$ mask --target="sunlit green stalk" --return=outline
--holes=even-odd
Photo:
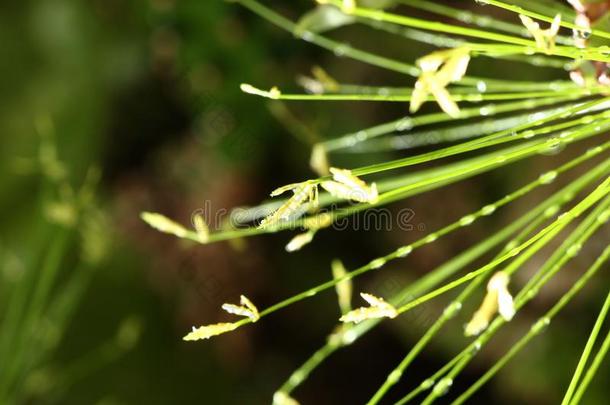
[[[594,358],[591,365],[584,376],[582,381],[572,399],[570,405],[575,405],[579,404],[585,392],[592,380],[595,376],[601,364],[608,352],[610,348],[610,331],[606,336],[598,352]]]
[[[610,308],[610,292],[609,292],[604,302],[584,348],[567,390],[562,401],[562,405],[568,405],[572,398],[577,385],[591,353],[603,324]]]

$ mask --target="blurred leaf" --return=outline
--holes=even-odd
[[[354,17],[344,14],[341,10],[334,6],[328,5],[321,5],[302,16],[295,29],[295,35],[299,35],[307,31],[320,33],[334,29],[342,26],[352,24],[357,20]]]

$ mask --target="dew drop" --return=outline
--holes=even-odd
[[[553,182],[556,178],[557,176],[557,172],[553,170],[540,175],[539,180],[540,184],[549,184]]]
[[[486,16],[482,16],[478,18],[477,21],[480,26],[487,27],[492,25],[493,21],[492,19]]]
[[[494,109],[488,106],[484,106],[479,109],[479,114],[482,116],[487,116],[494,113]]]
[[[308,42],[309,42],[313,41],[314,37],[314,34],[310,31],[306,30],[301,33],[300,34],[300,38],[305,41]]]
[[[525,130],[521,135],[523,139],[527,139],[531,138],[535,135],[535,131],[531,130]]]
[[[529,290],[526,295],[527,300],[531,300],[535,298],[537,295],[539,291],[539,289],[537,288],[533,288]]]
[[[539,333],[543,331],[547,328],[551,321],[549,317],[543,317],[539,319],[538,320],[538,321],[533,324],[531,329],[535,334]]]
[[[413,129],[413,123],[412,119],[408,118],[404,118],[400,120],[399,120],[396,125],[396,130],[400,132],[406,131],[411,129],[412,127]]]
[[[402,375],[402,371],[397,369],[395,369],[388,375],[387,380],[388,382],[393,384],[397,383],[400,379]]]
[[[603,148],[599,146],[595,147],[588,149],[586,153],[589,155],[594,155],[599,153],[603,151]]]
[[[454,301],[445,308],[444,313],[445,317],[450,318],[451,318],[457,314],[462,308],[462,303],[458,301]]]
[[[380,96],[385,96],[383,97],[389,96],[390,92],[388,88],[382,87],[377,90],[377,94]]]
[[[552,90],[557,91],[562,89],[563,87],[563,83],[559,82],[551,82],[549,85],[549,89]],[[569,63],[566,63],[563,67],[564,69],[568,71],[572,70],[572,65],[571,67]]]
[[[582,117],[581,120],[580,120],[582,124],[589,124],[593,122],[594,121],[594,117],[590,115],[589,115]]]
[[[513,240],[506,244],[505,249],[506,250],[508,251],[514,249],[516,246],[517,248],[517,242]]]
[[[300,372],[297,372],[293,373],[289,379],[290,383],[295,386],[300,385],[303,380],[304,380],[305,374],[305,373],[298,371]]]
[[[542,112],[537,112],[532,114],[528,116],[529,121],[538,121],[544,119],[547,115],[546,113]]]
[[[362,130],[357,132],[355,137],[358,142],[362,142],[366,140],[368,138],[368,134],[367,132]]]
[[[382,258],[378,258],[380,259],[376,259],[370,262],[369,265],[371,269],[377,269],[381,267],[386,264],[386,260]]]
[[[472,13],[468,12],[461,12],[456,15],[456,18],[463,22],[468,23],[468,24],[472,22],[473,18],[473,17]]]
[[[459,221],[459,224],[462,226],[467,226],[471,224],[475,221],[475,217],[472,215],[462,217]]]
[[[432,233],[425,238],[424,242],[427,243],[431,243],[437,240],[438,236],[436,233]]]
[[[549,218],[555,215],[556,215],[560,208],[558,205],[554,205],[549,207],[544,211],[544,216],[547,218]]]
[[[486,92],[487,88],[487,84],[483,81],[479,81],[476,83],[476,87],[478,91],[482,93]]]
[[[450,377],[447,377],[443,378],[435,385],[433,389],[433,393],[438,396],[441,396],[446,394],[449,390],[453,383],[453,381]]]
[[[496,209],[496,207],[494,204],[490,204],[485,206],[481,209],[481,214],[484,216],[490,215],[494,213]]]
[[[420,388],[423,390],[427,390],[431,388],[435,383],[435,380],[430,378],[429,378],[425,380],[420,384]]]
[[[408,256],[413,250],[412,246],[410,245],[402,247],[398,249],[397,248],[396,254],[397,256],[402,258]]]
[[[536,52],[536,48],[526,47],[524,51],[524,54],[527,55],[534,55]]]
[[[340,57],[344,56],[348,51],[350,47],[348,46],[350,45],[342,44],[334,48],[333,53],[334,51],[335,56]]]
[[[603,212],[597,217],[597,221],[600,223],[604,223],[607,222],[610,217],[610,210],[607,210]]]
[[[357,333],[352,330],[348,330],[344,332],[342,337],[342,341],[344,345],[348,345],[354,342],[357,338]]]
[[[575,257],[580,251],[582,247],[582,245],[578,243],[571,246],[567,249],[566,254],[570,257]]]
[[[546,141],[546,143],[545,147],[540,153],[544,155],[554,155],[558,153],[562,150],[565,145],[559,137],[552,137]]]

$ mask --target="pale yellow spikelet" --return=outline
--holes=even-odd
[[[366,197],[360,195],[353,192],[353,189],[346,185],[335,181],[324,181],[320,183],[321,187],[335,197],[347,200],[351,200],[360,201]]]
[[[303,247],[308,244],[312,241],[316,231],[311,229],[310,231],[303,233],[297,235],[293,237],[285,247],[286,252],[294,252],[299,250]]]
[[[474,336],[479,334],[486,329],[494,316],[498,313],[507,321],[511,320],[515,314],[514,301],[512,296],[508,290],[508,286],[510,279],[507,273],[501,271],[494,274],[490,279],[487,286],[487,293],[482,304],[465,327],[465,336]]]
[[[429,92],[429,88],[430,84],[433,80],[433,75],[426,72],[422,72],[419,77],[415,84],[411,95],[411,99],[409,109],[410,112],[413,113],[417,112],[423,103],[426,102]]]
[[[325,181],[321,183],[321,186],[332,195],[339,198],[360,202],[369,203],[375,203],[378,199],[378,193],[376,184],[372,183],[370,186],[352,173],[350,170],[331,167],[330,172],[333,176],[333,181]]]
[[[331,226],[333,221],[333,216],[330,212],[326,212],[316,215],[308,217],[303,220],[303,227],[307,229],[313,230],[317,230]]]
[[[152,227],[164,233],[171,234],[181,238],[185,237],[189,232],[185,227],[161,214],[157,213],[147,212],[142,212],[140,216],[143,221],[144,221]]]
[[[281,92],[278,88],[274,86],[268,91],[262,90],[253,86],[249,84],[244,83],[240,85],[240,89],[244,92],[250,94],[261,96],[266,98],[275,99],[279,99],[281,96]]]
[[[513,318],[515,311],[513,298],[508,289],[510,278],[508,274],[504,272],[498,272],[489,280],[488,289],[496,291],[497,295],[498,309],[499,314],[506,320],[509,321]]]
[[[275,197],[287,191],[292,191],[293,193],[292,197],[290,198],[275,211],[262,220],[258,227],[260,228],[278,225],[280,223],[288,220],[299,211],[302,206],[307,203],[316,208],[318,204],[318,193],[317,184],[307,182],[290,184],[279,188],[273,191],[270,196]]]
[[[522,23],[536,42],[536,46],[548,54],[552,53],[555,46],[556,37],[560,28],[561,20],[561,15],[557,14],[549,28],[544,30],[540,28],[539,24],[529,17],[521,14],[519,16]]]
[[[328,91],[335,92],[339,90],[340,86],[338,82],[320,66],[314,66],[312,69],[312,74],[317,81],[322,84],[323,88]]]
[[[285,185],[277,188],[273,190],[270,194],[271,197],[275,197],[280,195],[288,191],[292,191],[296,190],[304,185],[303,183],[290,183],[292,184]]]
[[[442,110],[452,117],[456,117],[460,112],[459,108],[457,104],[452,98],[448,90],[444,87],[440,86],[437,83],[431,82],[428,88],[430,93],[432,94]]]
[[[226,303],[222,305],[222,309],[229,313],[237,315],[246,317],[255,322],[260,318],[259,312],[256,306],[245,296],[241,294],[240,299],[240,306],[234,304]]]
[[[361,293],[361,297],[371,306],[367,307],[361,307],[353,310],[344,315],[340,319],[340,321],[346,323],[350,322],[359,323],[368,319],[383,318],[383,317],[394,318],[399,314],[395,307],[388,303],[384,300],[371,294]]]
[[[320,66],[314,66],[311,70],[312,77],[303,75],[297,77],[297,81],[308,93],[317,94],[323,94],[327,92],[335,93],[339,91],[340,85],[337,81]]]
[[[470,60],[470,52],[467,46],[448,50],[437,51],[427,55],[417,60],[417,64],[421,71],[411,96],[410,109],[411,113],[417,112],[421,106],[427,99],[428,95],[432,95],[443,111],[453,117],[457,117],[459,113],[459,109],[457,105],[446,88],[450,83],[456,82],[461,80],[465,74]]]
[[[353,284],[351,279],[346,279],[336,283],[335,288],[337,293],[339,306],[342,314],[345,314],[352,310],[351,301],[353,288]],[[340,279],[347,275],[347,271],[341,261],[337,259],[332,261],[331,266],[333,277],[336,280]]]
[[[215,324],[203,326],[197,328],[193,327],[192,331],[182,338],[187,341],[195,341],[205,339],[231,331],[237,328],[239,326],[234,323],[219,323]]]
[[[313,146],[311,155],[310,160],[310,166],[317,174],[321,176],[325,176],[329,174],[329,162],[327,153],[326,149],[323,144],[317,144]]]
[[[201,214],[197,213],[193,215],[193,225],[196,231],[198,238],[201,243],[207,243],[209,239],[210,232],[209,227],[205,221],[204,217]]]
[[[354,188],[364,188],[368,187],[366,183],[357,177],[353,175],[351,171],[347,169],[342,169],[333,167],[329,169],[334,179],[336,181]]]
[[[286,393],[282,391],[277,391],[274,395],[272,405],[299,405],[299,402],[297,401]]]
[[[438,71],[437,78],[446,85],[453,82],[456,82],[462,79],[466,73],[470,59],[469,49],[463,47],[461,48],[457,48],[451,51],[448,58],[442,67]]]
[[[488,292],[485,297],[482,304],[465,327],[465,336],[476,336],[486,329],[489,323],[497,311],[497,292]]]
[[[240,297],[240,303],[247,308],[254,314],[256,319],[254,320],[258,320],[260,317],[259,312],[257,308],[246,296],[242,295]]]

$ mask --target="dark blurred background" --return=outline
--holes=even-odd
[[[57,275],[33,316],[29,328],[9,329],[15,341],[23,341],[23,362],[15,364],[12,401],[35,404],[265,404],[292,371],[322,344],[340,316],[334,292],[328,291],[235,332],[207,341],[192,343],[180,340],[192,326],[226,320],[219,306],[244,294],[263,308],[331,278],[329,261],[338,257],[351,269],[419,237],[501,196],[580,151],[528,161],[393,205],[391,209],[410,208],[415,212],[412,232],[323,231],[303,252],[284,253],[288,233],[198,247],[153,231],[139,220],[140,211],[157,211],[188,224],[193,211],[207,207],[209,213],[262,201],[274,187],[315,176],[307,166],[312,143],[404,116],[408,106],[396,103],[274,103],[239,92],[240,82],[297,90],[294,79],[318,64],[343,82],[376,85],[411,86],[413,79],[338,57],[299,40],[230,2],[191,0],[117,1],[26,0],[5,2],[0,10],[0,188],[1,320],[11,319],[10,306],[22,301],[24,312],[13,319],[28,320],[26,307],[38,290],[22,287],[23,280],[42,278],[56,242],[63,237]],[[303,404],[363,404],[446,304],[453,292],[397,322],[387,322],[350,347],[334,355],[294,394]],[[575,301],[545,335],[530,346],[475,398],[488,403],[556,404],[575,364],[598,305],[599,288],[593,287]],[[535,195],[512,205],[501,214],[418,251],[408,259],[391,263],[381,272],[356,280],[356,291],[374,291],[387,296],[505,224],[543,196]],[[491,365],[562,292],[574,277],[568,274],[542,295],[533,308],[476,358],[453,387],[460,392]],[[454,320],[423,354],[389,398],[396,399],[452,357],[464,344],[461,318]],[[363,27],[345,27],[332,36],[408,62],[430,51],[429,47]],[[519,76],[525,80],[563,78],[562,72],[490,60],[473,64],[473,74]],[[406,154],[398,153],[335,156],[337,165],[349,168]],[[265,3],[294,20],[314,5],[311,1],[275,2]],[[75,221],[71,203],[84,183],[94,190]],[[286,126],[287,116],[302,123],[307,130],[295,133]],[[63,307],[61,322],[44,311]],[[604,399],[603,387],[592,387],[591,398]],[[0,367],[10,367],[10,353],[5,352]],[[475,2],[463,1],[461,7],[474,8]]]

